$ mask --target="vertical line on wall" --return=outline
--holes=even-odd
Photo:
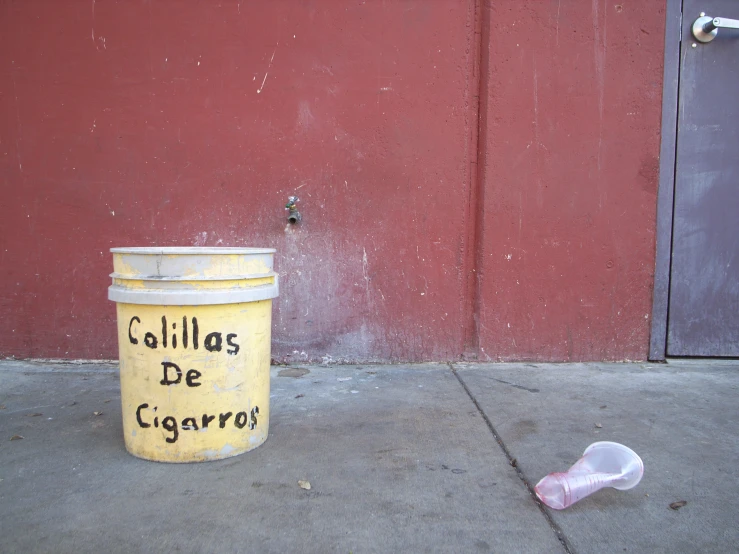
[[[472,101],[470,105],[469,182],[464,234],[463,291],[463,316],[464,326],[462,350],[463,357],[470,359],[477,359],[479,344],[480,295],[482,260],[482,243],[484,228],[484,201],[487,107],[489,68],[490,28],[489,5],[487,0],[474,0],[474,33],[472,43],[470,89],[472,93]]]
[[[677,181],[678,160],[677,156],[680,138],[679,131],[681,106],[680,91],[680,73],[682,69],[683,51],[683,43],[681,38],[678,45],[678,62],[677,85],[675,93],[676,97],[673,156],[671,168],[672,182],[671,215],[670,219],[669,242],[669,250],[666,287],[667,291],[666,298],[665,327],[663,332],[664,336],[664,360],[667,357],[669,345],[670,297],[670,292],[672,277],[672,270],[673,262],[672,253],[674,249],[676,203],[677,191],[676,187]],[[682,13],[683,7],[681,1],[680,26],[680,37],[682,37]],[[650,336],[650,347],[652,345]]]
[[[667,343],[669,290],[670,284],[675,178],[676,165],[680,62],[681,58],[682,8],[682,0],[667,0],[666,9],[663,86],[659,180],[657,198],[655,261],[650,341],[648,359],[655,361],[665,361]]]

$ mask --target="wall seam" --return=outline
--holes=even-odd
[[[648,359],[652,361],[662,361],[666,359],[671,261],[677,138],[677,124],[679,97],[679,81],[682,20],[682,0],[666,0],[666,12],[661,125],[660,163],[656,213],[655,264],[652,295],[652,307]]]
[[[474,29],[472,59],[472,71],[470,87],[473,94],[472,98],[469,151],[469,183],[467,212],[465,220],[465,250],[463,292],[463,316],[465,324],[463,334],[462,357],[466,359],[477,359],[479,351],[479,296],[482,241],[484,206],[484,165],[485,129],[487,105],[487,80],[489,37],[489,26],[488,7],[484,0],[474,0]]]

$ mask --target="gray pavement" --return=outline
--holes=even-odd
[[[518,364],[367,366],[272,368],[270,439],[255,451],[223,461],[184,465],[146,462],[127,455],[123,444],[117,367],[110,365],[61,365],[8,361],[0,365],[0,552],[715,552],[737,551],[739,508],[738,419],[739,362],[685,362],[665,364]],[[548,472],[566,470],[590,443],[600,440],[620,441],[638,452],[646,464],[644,480],[631,491],[603,490],[562,512],[542,508],[529,489]],[[671,511],[670,502],[687,500],[685,507]],[[297,487],[300,479],[311,481],[310,491]]]

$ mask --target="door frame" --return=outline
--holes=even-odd
[[[666,10],[661,135],[659,178],[657,195],[656,240],[653,298],[649,352],[648,359],[654,361],[664,361],[666,357],[668,312],[671,261],[677,131],[679,75],[680,71],[680,48],[682,24],[682,0],[666,0]]]

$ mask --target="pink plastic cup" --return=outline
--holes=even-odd
[[[620,490],[627,490],[636,486],[643,476],[644,468],[642,460],[634,451],[623,445],[612,442],[595,442],[587,448],[580,459],[566,473],[552,473],[544,477],[535,487],[536,494],[543,503],[554,509],[564,509],[604,487],[610,487]]]

